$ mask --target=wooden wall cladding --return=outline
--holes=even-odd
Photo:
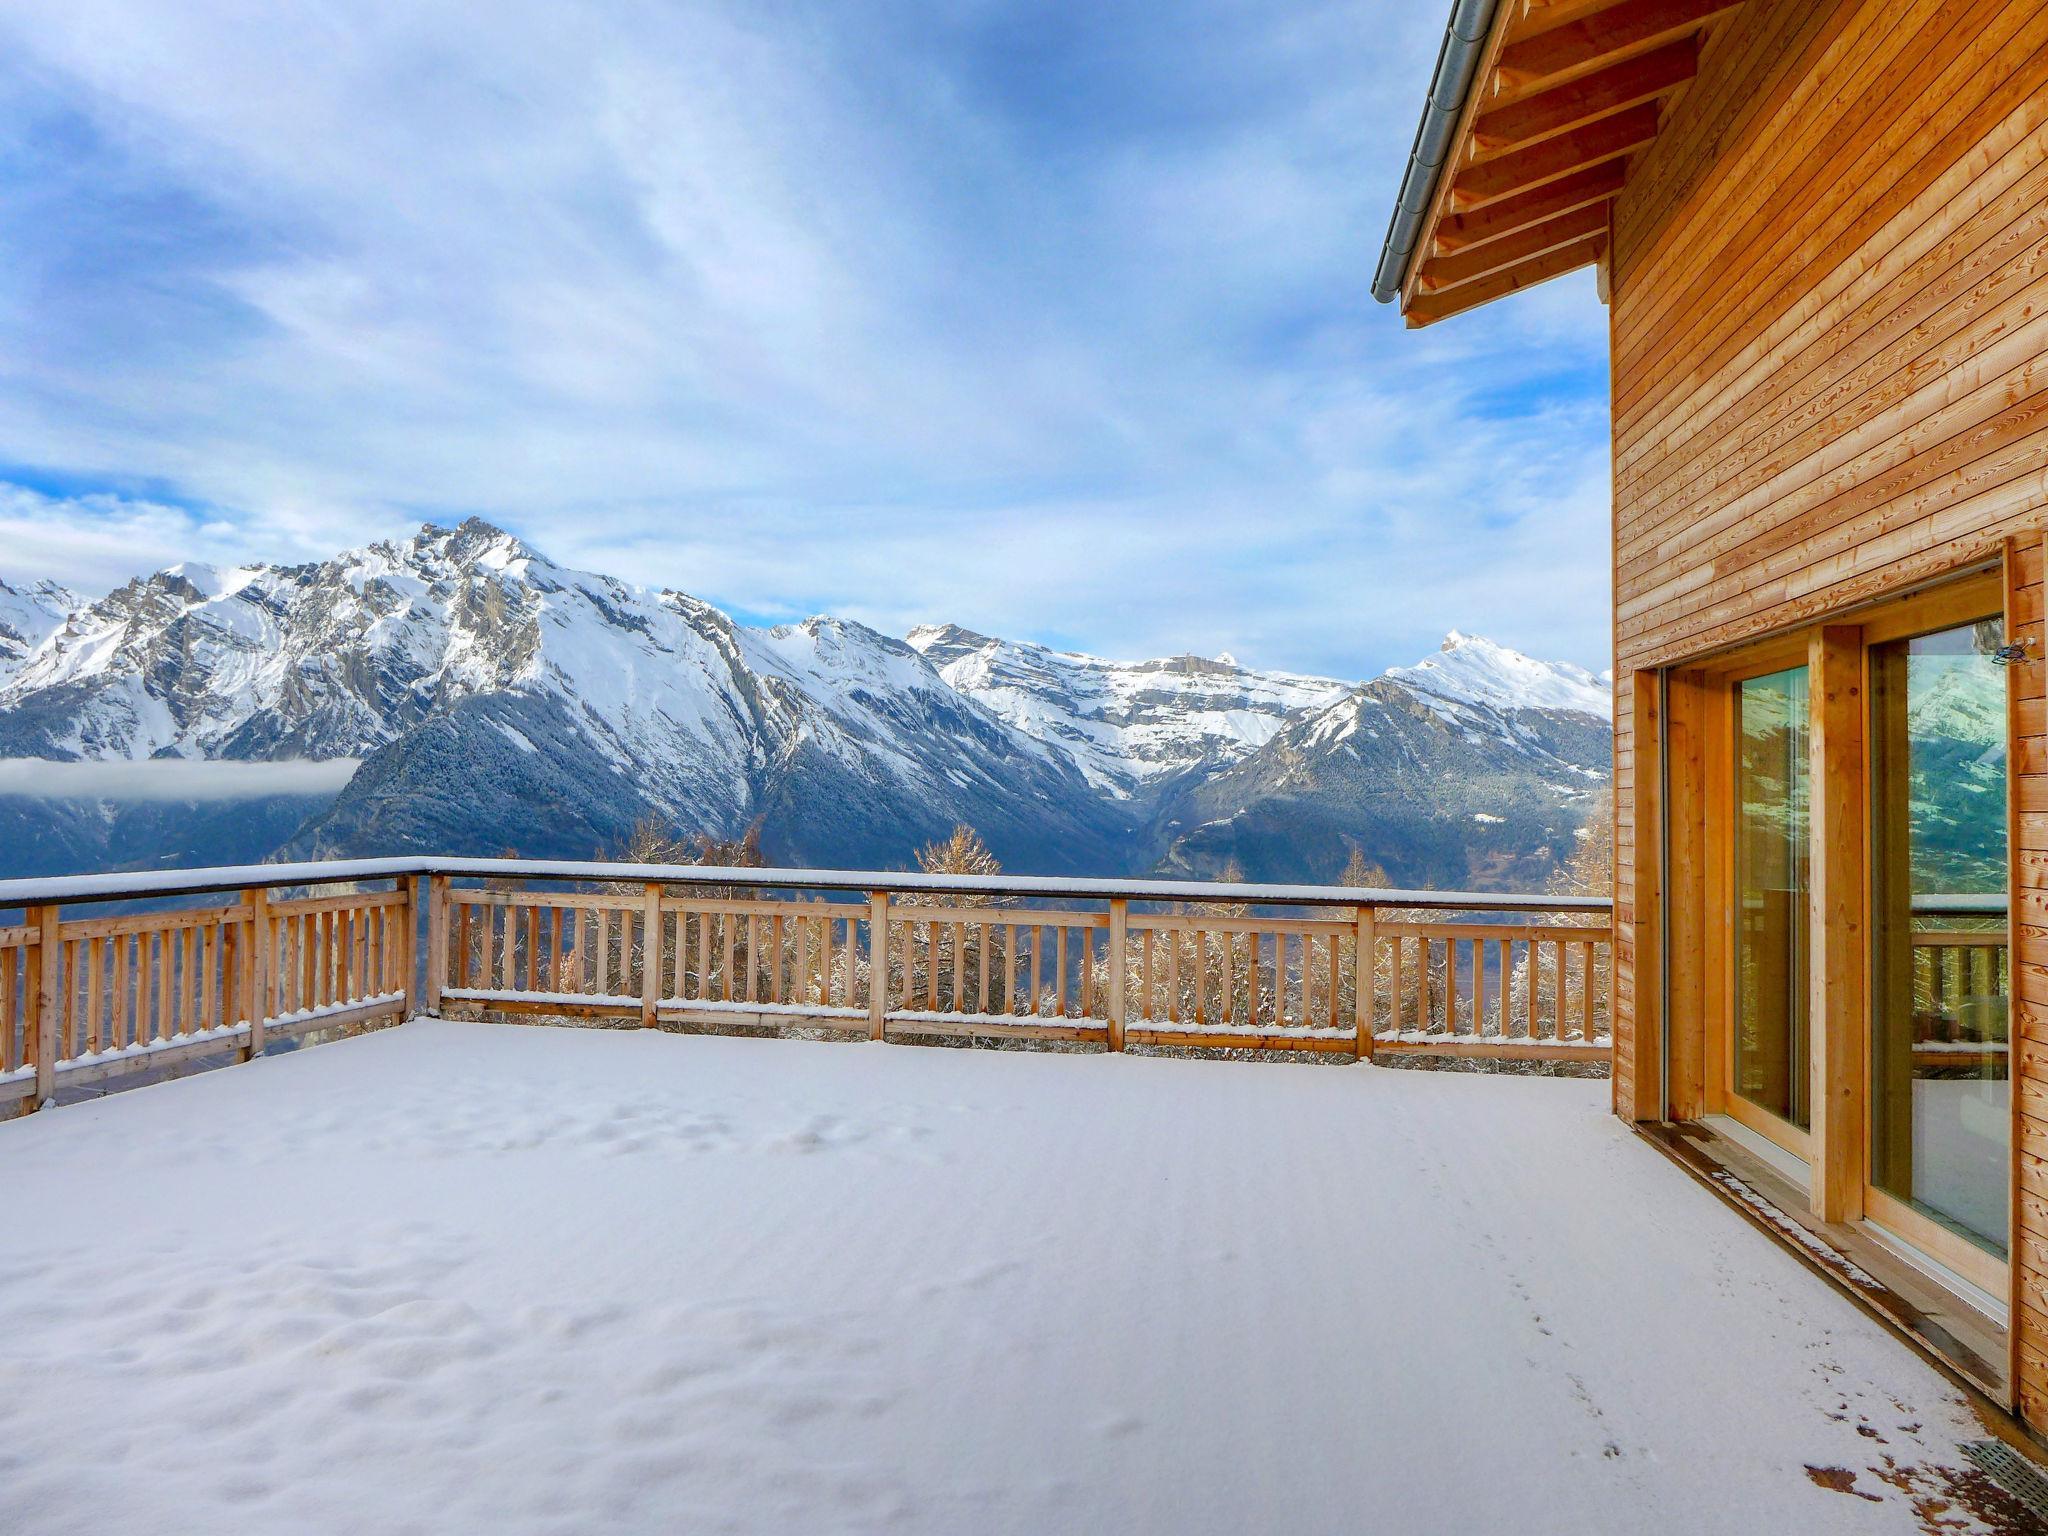
[[[1635,968],[1642,892],[1634,854],[1655,825],[1635,781],[1638,752],[1652,772],[1640,675],[2004,558],[2012,622],[2037,659],[2014,671],[2016,1149],[2016,1382],[2029,1419],[2048,1423],[2048,910],[2048,723],[2044,725],[2040,533],[2048,508],[2048,0],[1986,6],[1969,0],[1753,0],[1702,49],[1697,76],[1615,201],[1610,260],[1614,435],[1617,861],[1616,1110],[1640,1117],[1656,1097],[1636,1071],[1654,1055],[1636,1042]]]

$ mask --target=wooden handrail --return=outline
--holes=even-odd
[[[0,881],[0,912],[50,903],[67,905],[272,888],[404,879],[419,876],[552,882],[841,891],[862,894],[879,887],[900,893],[1167,903],[1185,902],[1347,908],[1365,904],[1394,909],[1470,912],[1609,912],[1610,898],[1306,885],[1017,876],[939,875],[911,872],[738,868],[693,865],[415,856],[55,877]]]

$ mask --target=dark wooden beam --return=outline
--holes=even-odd
[[[1418,328],[1598,261],[1607,247],[1604,233],[1478,280],[1437,294],[1416,296],[1404,304],[1403,311],[1408,327]]]
[[[1512,104],[1481,113],[1472,126],[1471,137],[1477,152],[1489,157],[1567,132],[1638,104],[1653,101],[1691,80],[1697,70],[1697,42],[1686,36],[1642,56],[1626,60]]]
[[[1566,177],[1587,167],[1625,155],[1655,140],[1659,109],[1651,101],[1489,161],[1468,166],[1457,174],[1451,189],[1450,207],[1453,212],[1466,212]]]
[[[1424,264],[1417,276],[1416,289],[1422,293],[1436,293],[1466,284],[1607,231],[1610,204],[1604,202],[1581,208],[1503,239],[1478,246],[1459,254],[1435,258]]]
[[[1626,180],[1626,163],[1614,159],[1470,214],[1444,216],[1435,227],[1433,253],[1446,255],[1499,239],[1583,207],[1606,201],[1620,192]]]
[[[1627,0],[1589,17],[1508,43],[1501,52],[1496,71],[1497,88],[1520,96],[1549,82],[1583,74],[1691,34],[1710,19],[1738,8],[1743,0]]]

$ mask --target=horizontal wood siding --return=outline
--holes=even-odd
[[[1615,1091],[1618,1111],[1639,1114],[1649,1099],[1635,1083],[1637,893],[1638,787],[1630,675],[1803,624],[2000,557],[2011,544],[2013,620],[2041,655],[2041,529],[2048,487],[2048,0],[1752,0],[1703,48],[1697,78],[1634,166],[1613,214],[1609,282],[1613,353],[1617,823]],[[2017,1395],[2033,1423],[2048,1424],[2048,1004],[2048,738],[2039,663],[2016,670],[2014,717],[2016,1139],[2020,1164],[2015,1253]]]

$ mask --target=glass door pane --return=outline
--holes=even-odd
[[[1736,698],[1736,1006],[1731,1057],[1731,1089],[1744,1100],[1802,1129],[1809,1128],[1808,1017],[1808,875],[1809,735],[1807,670],[1801,666],[1739,683]]]
[[[1871,1094],[1871,1184],[2002,1259],[2007,1247],[2009,1145],[2006,758],[2006,681],[1992,655],[2002,640],[2000,622],[1991,620],[1870,648],[1873,980]]]

